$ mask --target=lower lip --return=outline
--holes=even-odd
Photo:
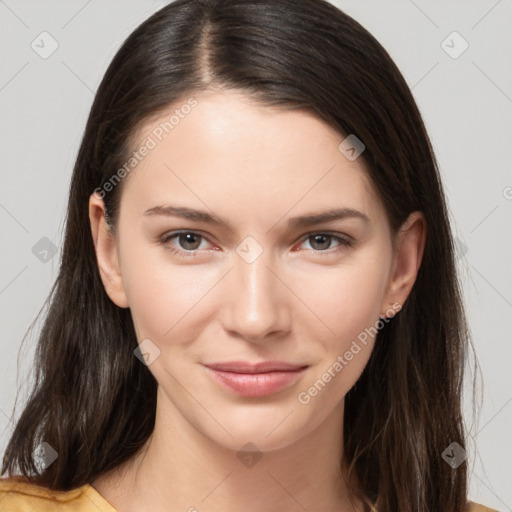
[[[240,395],[246,397],[260,397],[269,395],[289,385],[301,376],[306,368],[302,368],[294,371],[277,371],[265,373],[251,374],[243,374],[216,370],[206,367],[212,377],[223,386]]]

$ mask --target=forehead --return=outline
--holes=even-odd
[[[274,216],[294,208],[305,210],[327,205],[353,207],[366,211],[369,215],[382,213],[382,206],[372,186],[361,158],[351,161],[338,149],[345,136],[306,110],[284,110],[260,105],[241,93],[214,91],[186,96],[144,124],[135,137],[134,150],[148,147],[129,178],[123,196],[138,210],[177,199],[190,205],[223,208],[229,216],[229,207],[259,211],[265,209],[268,214]]]

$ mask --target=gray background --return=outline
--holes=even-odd
[[[384,1],[349,0],[333,2],[369,29],[394,58],[409,83],[423,115],[439,161],[459,248],[459,265],[469,320],[483,378],[481,415],[478,424],[473,424],[466,400],[467,418],[472,439],[468,454],[471,473],[470,498],[502,511],[512,510],[512,409],[511,362],[512,276],[512,174],[510,166],[512,159],[512,75],[510,66],[512,50],[512,0],[445,1],[407,0]],[[1,385],[0,398],[0,454],[4,449],[13,425],[11,418],[16,389],[21,386],[21,401],[26,394],[35,337],[31,335],[19,354],[22,337],[43,304],[56,275],[59,254],[52,255],[52,248],[60,250],[69,178],[94,93],[111,58],[127,35],[154,11],[166,4],[162,1],[80,0],[56,1],[0,0],[0,243]],[[48,58],[42,58],[39,53],[50,50],[53,38],[59,46]],[[39,36],[45,30],[51,36]]]

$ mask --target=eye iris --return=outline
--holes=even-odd
[[[327,249],[330,243],[331,236],[327,235],[323,235],[319,234],[321,235],[314,235],[311,237],[313,240],[312,246],[313,248],[322,249]],[[317,242],[319,238],[320,240],[319,244],[322,245],[328,245],[325,247],[315,247],[314,243],[315,245]]]
[[[179,235],[180,246],[187,250],[192,250],[196,249],[200,245],[199,242],[200,237],[192,233],[184,233]],[[187,243],[188,244],[196,245],[193,247],[187,247]],[[197,238],[196,242],[193,241],[194,238]],[[184,244],[182,243],[184,240]]]

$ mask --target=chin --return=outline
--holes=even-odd
[[[230,414],[229,407],[223,408],[214,408],[219,412],[216,416],[223,427],[216,428],[211,425],[195,426],[217,444],[237,452],[249,442],[262,452],[278,450],[290,446],[313,430],[317,425],[305,418],[299,419],[298,415],[301,411],[299,407],[292,403],[275,403],[272,407],[263,405],[259,408],[252,404],[251,406],[231,405],[233,409]]]

